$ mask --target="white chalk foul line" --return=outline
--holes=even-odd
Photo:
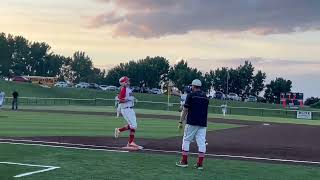
[[[247,156],[230,155],[222,154],[206,154],[206,156],[213,157],[228,158],[237,159],[254,160],[259,161],[257,160],[263,161],[284,162],[302,164],[309,164],[320,165],[320,162],[314,161],[295,160],[286,159],[270,158],[261,157]],[[168,151],[162,150],[146,149],[142,149],[145,151],[155,152],[164,153],[174,153],[179,154],[182,152],[178,151]],[[199,153],[190,153],[188,154],[196,155]]]
[[[121,148],[122,147],[115,147],[103,146],[87,145],[81,144],[63,143],[55,142],[43,141],[25,140],[6,139],[2,139],[0,138],[0,144],[8,144],[25,145],[36,146],[49,147],[60,148],[69,149],[86,150],[99,151],[114,152],[118,152],[127,153],[130,151],[117,150],[115,150]],[[35,143],[47,143],[45,144],[33,144]],[[9,142],[1,142],[2,141],[11,141]],[[98,148],[105,148],[103,149],[96,149]],[[48,145],[50,144],[56,144],[54,145]],[[72,146],[78,146],[76,147],[70,147]],[[68,145],[70,146],[65,146]],[[114,150],[111,149],[116,149]]]
[[[61,167],[51,166],[40,165],[30,164],[17,163],[11,162],[0,162],[0,164],[15,165],[24,166],[35,167],[46,168],[41,170],[29,172],[21,174],[15,176],[13,177],[18,178],[28,176],[35,174],[51,171],[57,169],[58,169]]]
[[[11,142],[0,142],[0,144],[8,144],[27,145],[36,146],[53,147],[69,149],[75,149],[90,150],[97,151],[118,152],[128,152],[130,151],[114,150],[107,150],[110,149],[118,149],[121,147],[104,146],[86,145],[82,144],[62,143],[57,142],[41,141],[25,140],[5,139],[1,139],[0,137],[0,141],[13,141]],[[269,158],[264,157],[244,156],[235,155],[221,154],[206,154],[206,156],[213,157],[227,158],[238,159],[262,161],[277,162],[283,162],[301,164],[307,164],[320,165],[320,162],[315,161],[293,160],[289,159]],[[149,149],[143,149],[143,151],[155,152],[164,153],[172,153],[179,154],[182,152],[178,151],[169,151],[165,150]],[[56,144],[60,144],[58,145],[32,144],[30,143],[39,143]],[[81,147],[76,147],[62,146],[64,145],[83,146]],[[193,155],[197,155],[197,153],[188,153]],[[94,149],[96,148],[108,148],[106,149]],[[82,148],[84,147],[92,147],[90,148]],[[26,142],[27,143],[22,143],[22,142]]]

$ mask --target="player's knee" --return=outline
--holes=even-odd
[[[198,143],[198,151],[201,152],[205,153],[206,151],[206,144],[205,143],[201,143],[200,146]]]
[[[135,124],[131,124],[130,127],[130,129],[132,129],[136,130],[137,129],[137,125]]]

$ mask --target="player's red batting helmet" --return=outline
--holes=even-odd
[[[123,85],[129,82],[129,78],[126,76],[122,77],[119,79],[120,86],[121,85]]]

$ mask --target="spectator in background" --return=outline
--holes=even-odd
[[[18,97],[19,95],[17,91],[14,91],[12,94],[13,98],[12,105],[12,110],[18,110]]]
[[[1,109],[5,101],[5,93],[2,91],[0,91],[0,109]]]

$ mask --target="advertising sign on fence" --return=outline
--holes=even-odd
[[[312,112],[306,111],[297,111],[297,119],[312,119]]]

